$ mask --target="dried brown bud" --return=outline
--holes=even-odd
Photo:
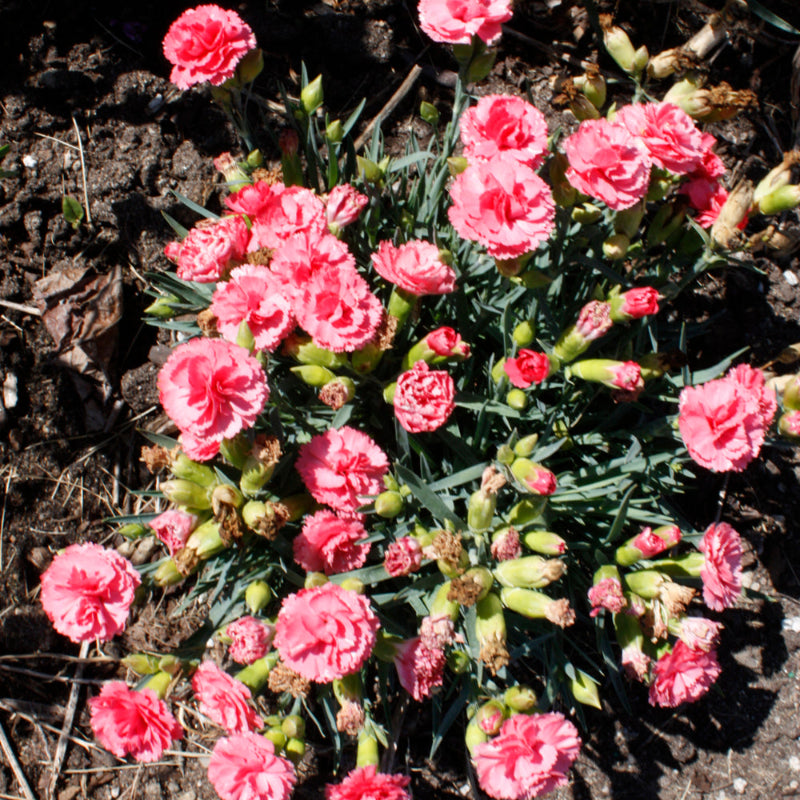
[[[164,447],[156,445],[152,446],[143,446],[141,450],[140,460],[144,463],[148,470],[152,475],[169,466],[170,462],[170,452]]]
[[[292,670],[281,661],[279,660],[269,673],[268,684],[268,688],[273,692],[277,694],[288,692],[295,698],[301,697],[306,698],[310,692],[311,684],[308,680]]]
[[[480,656],[481,660],[487,667],[492,675],[496,675],[498,671],[509,663],[509,655],[504,638],[498,634],[493,634],[481,643]]]

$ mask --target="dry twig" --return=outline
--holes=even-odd
[[[9,739],[6,734],[4,727],[0,721],[0,745],[20,787],[27,800],[37,800],[23,772]]]

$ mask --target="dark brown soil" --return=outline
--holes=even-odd
[[[149,484],[138,461],[139,427],[155,428],[163,421],[156,407],[154,332],[140,324],[146,271],[166,268],[161,249],[171,237],[162,210],[188,225],[194,220],[169,190],[215,208],[222,188],[210,160],[224,150],[240,152],[237,137],[201,89],[181,93],[170,86],[159,43],[169,24],[188,3],[27,3],[7,0],[0,12],[0,143],[11,143],[3,168],[19,172],[0,184],[0,382],[18,385],[18,400],[0,414],[0,721],[36,797],[46,797],[56,745],[64,720],[77,649],[52,631],[37,600],[38,577],[55,551],[75,541],[108,539],[107,516],[139,509],[142,501],[130,493]],[[723,681],[703,702],[673,712],[649,708],[641,688],[631,688],[631,712],[622,709],[609,688],[604,713],[590,714],[584,751],[561,798],[767,798],[800,796],[800,467],[794,451],[778,443],[765,447],[763,459],[729,481],[724,515],[747,539],[746,581],[752,591],[737,609],[724,613]],[[447,100],[451,63],[444,49],[429,45],[416,28],[414,3],[400,0],[327,0],[319,3],[290,0],[240,6],[267,55],[261,90],[272,98],[305,59],[310,74],[324,73],[327,105],[345,113],[366,95],[366,119],[376,114],[415,62],[425,69],[421,81],[394,113],[391,134],[402,139],[420,98]],[[121,674],[112,658],[140,648],[167,649],[193,631],[191,615],[170,615],[174,598],[139,611],[122,640],[108,645],[86,665],[56,798],[216,798],[205,777],[203,755],[214,740],[185,710],[182,721],[191,732],[181,752],[152,767],[125,764],[93,744],[84,700],[97,681]],[[735,174],[762,173],[796,143],[796,109],[791,106],[792,57],[800,39],[755,15],[745,16],[711,62],[709,80],[757,90],[760,106],[734,121],[712,125],[722,157]],[[704,276],[679,308],[692,321],[714,320],[690,354],[699,364],[746,345],[753,364],[764,365],[800,338],[797,257],[756,260]],[[553,77],[573,73],[564,59],[598,58],[605,69],[615,69],[605,54],[598,55],[586,9],[570,0],[520,0],[487,88],[492,91],[530,89],[543,111],[553,97]],[[621,0],[614,8],[638,45],[646,42],[652,53],[685,40],[721,2]],[[458,740],[431,764],[415,742],[409,711],[395,767],[411,771],[415,798],[475,796]],[[297,798],[319,797],[330,755],[323,745],[304,762]],[[64,194],[84,202],[84,183],[75,131],[80,133],[86,164],[86,190],[92,221],[72,229],[60,211]],[[722,481],[708,479],[684,510],[699,522],[715,516]],[[25,309],[55,290],[41,279],[64,280],[49,305],[72,304],[75,317],[57,320]],[[6,755],[0,757],[0,797],[23,797]],[[793,0],[762,2],[798,28],[800,15]],[[568,124],[568,114],[546,110],[553,121]],[[793,212],[783,222],[790,231],[799,229]]]

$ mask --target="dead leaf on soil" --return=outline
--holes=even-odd
[[[36,281],[33,288],[34,299],[42,312],[42,321],[56,345],[58,360],[72,371],[75,385],[85,405],[86,425],[89,430],[102,430],[104,423],[103,405],[111,398],[112,388],[108,372],[117,342],[117,325],[122,315],[122,276],[118,265],[110,273],[99,275],[90,267],[72,266]]]

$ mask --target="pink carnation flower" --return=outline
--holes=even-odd
[[[368,202],[368,197],[362,194],[348,184],[335,186],[329,193],[326,202],[326,218],[328,229],[337,236],[341,229],[355,222]]]
[[[160,541],[166,545],[171,557],[184,547],[191,532],[197,525],[199,520],[196,515],[175,509],[171,509],[164,512],[147,523]]]
[[[535,464],[525,477],[524,482],[533,493],[544,496],[548,496],[554,493],[557,488],[557,480],[555,474],[550,470],[540,465]]]
[[[636,548],[642,553],[642,557],[648,559],[660,554],[681,540],[679,535],[676,541],[668,541],[654,533],[650,527],[645,527],[631,542],[632,546]]]
[[[325,800],[409,800],[409,795],[405,788],[410,783],[410,777],[397,774],[390,775],[378,772],[374,765],[368,765],[351,771],[340,784],[327,784],[325,788]]]
[[[261,412],[269,395],[265,374],[259,363],[243,347],[218,339],[196,338],[182,344],[175,348],[160,371],[158,378],[160,401],[166,413],[175,423],[184,435],[183,450],[189,457],[198,460],[206,460],[214,455],[223,439],[230,438],[253,425]]]
[[[766,411],[761,408],[762,393],[759,387],[752,389],[734,378],[727,377],[696,386],[685,387],[681,392],[679,400],[679,429],[690,456],[699,464],[715,472],[742,471],[758,454],[764,441],[766,428]]]
[[[678,640],[671,653],[666,653],[654,664],[654,679],[650,687],[649,701],[652,706],[675,707],[685,702],[694,702],[707,693],[710,687],[722,672],[714,651],[693,650],[682,641]]]
[[[391,577],[398,577],[410,574],[418,570],[422,562],[422,549],[417,539],[407,536],[395,541],[387,548],[384,559],[384,568]]]
[[[294,328],[295,322],[290,301],[283,290],[282,282],[266,267],[255,265],[244,265],[232,270],[229,281],[218,283],[212,299],[210,309],[216,318],[217,331],[230,342],[237,342],[241,322],[246,322],[254,338],[256,350],[274,351],[280,343]]]
[[[703,228],[710,228],[716,220],[728,197],[728,192],[721,183],[716,180],[711,180],[704,178],[697,178],[687,182],[681,186],[680,193],[687,195],[691,207],[699,212],[693,219]]]
[[[460,335],[453,329],[447,326],[443,326],[427,334],[425,340],[428,348],[434,352],[437,356],[444,358],[456,358],[465,359],[470,356],[470,345],[462,340]]]
[[[412,369],[401,374],[398,378],[393,403],[396,417],[404,429],[413,433],[426,432],[436,430],[446,422],[455,407],[454,399],[455,387],[452,377],[445,370],[431,370],[428,364],[419,360]]]
[[[278,248],[285,242],[300,233],[318,235],[326,232],[325,206],[321,199],[312,191],[304,187],[294,186],[287,187],[282,184],[274,184],[264,189],[260,189],[259,194],[254,197],[241,197],[248,187],[229,197],[226,202],[232,208],[246,208],[249,204],[255,215],[245,211],[252,221],[251,236],[248,251],[254,252],[262,248]]]
[[[643,143],[654,165],[675,174],[688,174],[697,169],[703,161],[707,147],[702,134],[690,116],[676,105],[669,103],[647,103],[625,106],[617,113],[614,124],[624,126],[633,137],[638,137]]]
[[[285,664],[306,679],[321,683],[326,683],[359,670],[371,653],[380,623],[367,598],[333,583],[328,583],[321,586],[302,590],[285,598],[277,618],[274,644]]]
[[[323,572],[328,575],[346,572],[361,567],[365,563],[371,547],[370,543],[359,543],[367,538],[367,533],[362,523],[358,519],[340,517],[329,511],[321,510],[305,519],[301,532],[293,541],[294,560],[308,572]]]
[[[274,627],[250,615],[240,618],[227,626],[225,630],[225,635],[232,640],[229,646],[229,655],[236,663],[248,665],[265,656],[269,650],[274,633]]]
[[[703,598],[707,606],[718,612],[735,604],[742,590],[741,543],[740,535],[727,522],[708,526],[698,547],[705,557],[704,564],[700,573],[703,584]]]
[[[208,777],[221,800],[288,800],[296,782],[296,776],[291,762],[276,753],[273,743],[261,735],[249,731],[220,739],[215,743],[208,765]]]
[[[208,82],[215,86],[219,86],[234,75],[237,65],[248,52],[256,47],[256,40],[252,30],[236,12],[223,9],[210,3],[185,11],[170,27],[163,41],[163,52],[168,61],[174,65],[169,79],[181,89],[185,90],[196,84]]]
[[[575,327],[576,331],[587,343],[602,337],[613,327],[610,304],[595,300],[589,302],[581,308]]]
[[[53,559],[52,563],[41,576],[41,601],[44,610],[56,630],[74,642],[110,640],[124,629],[136,589],[141,583],[140,576],[130,562],[114,550],[108,550],[95,543],[72,544]]]
[[[377,273],[382,277],[410,294],[417,296],[446,294],[455,290],[455,271],[441,260],[439,248],[434,244],[420,240],[413,240],[396,247],[389,241],[381,242],[377,253],[372,255],[372,264]]]
[[[418,9],[421,29],[435,42],[454,44],[469,44],[474,35],[487,44],[494,44],[501,35],[501,24],[510,20],[512,16],[511,0],[419,0]]]
[[[170,712],[166,704],[152,689],[146,688],[141,691],[132,691],[123,681],[112,681],[104,684],[98,695],[89,699],[90,723],[95,736],[106,749],[121,759],[129,754],[136,760],[142,762],[156,762],[173,741],[183,738],[183,730]]]
[[[442,685],[446,658],[442,647],[431,647],[429,643],[418,636],[396,645],[396,653],[393,660],[397,671],[399,680],[404,689],[417,701],[421,701],[431,696],[434,689]]]
[[[192,688],[199,702],[199,710],[214,723],[231,733],[243,733],[263,727],[263,720],[248,703],[251,698],[251,692],[249,688],[219,668],[213,661],[204,659],[196,669],[191,682]]]
[[[383,489],[382,480],[389,466],[387,457],[369,436],[347,425],[314,437],[300,448],[296,466],[307,489],[318,502],[326,504],[343,513],[353,513],[365,502],[367,497],[379,494]]]
[[[767,387],[763,372],[746,364],[739,364],[726,374],[726,379],[731,380],[740,387],[745,396],[751,404],[758,408],[758,412],[761,418],[761,423],[765,431],[771,424],[777,410],[777,398],[774,390]]]
[[[542,164],[547,147],[548,130],[544,115],[535,107],[519,97],[507,95],[488,95],[479,99],[478,103],[463,114],[460,121],[460,134],[464,149],[464,156],[470,161],[477,160],[492,161],[499,153],[505,153],[520,163],[535,169]]]
[[[678,634],[680,638],[690,649],[710,652],[718,647],[722,627],[720,623],[701,617],[685,617],[680,620]]]
[[[703,178],[707,180],[713,180],[725,174],[726,170],[724,164],[718,155],[714,153],[712,148],[716,145],[716,139],[711,133],[701,132],[703,153],[701,162],[692,173],[690,177],[697,178]]]
[[[491,544],[490,551],[493,558],[498,561],[506,561],[518,558],[522,555],[522,548],[518,531],[514,527],[510,527],[495,536]]]
[[[614,613],[618,613],[626,607],[627,603],[623,593],[620,581],[612,576],[601,580],[589,589],[588,594],[588,598],[592,607],[590,616],[594,617],[598,615],[601,609],[606,609]]]
[[[658,302],[659,296],[658,291],[652,287],[637,287],[620,294],[617,300],[620,308],[614,310],[626,319],[638,319],[650,315],[657,314],[659,310]]]
[[[631,679],[641,682],[645,682],[648,676],[650,670],[651,660],[649,656],[643,651],[638,643],[633,642],[622,649],[621,656],[621,664],[627,676]]]
[[[519,388],[527,388],[534,384],[540,384],[550,375],[552,367],[549,357],[543,353],[523,348],[519,350],[517,356],[506,360],[503,367],[506,374],[513,385]]]
[[[500,800],[527,800],[547,793],[567,782],[567,773],[578,755],[581,743],[576,727],[559,712],[529,715],[515,714],[504,722],[498,735],[475,748],[473,760],[481,788],[491,796]]]
[[[180,243],[172,242],[165,249],[166,256],[177,263],[177,276],[182,280],[206,283],[217,281],[232,267],[240,263],[246,256],[250,234],[244,221],[240,216],[231,216],[212,223],[207,223],[191,229]]]
[[[651,161],[643,144],[620,125],[615,125],[602,118],[583,121],[576,132],[567,137],[563,145],[569,164],[566,174],[568,181],[579,191],[589,196],[602,201],[612,209],[619,210],[632,206],[647,193],[650,176]]]
[[[449,220],[461,237],[482,244],[491,256],[498,259],[512,259],[535,249],[550,236],[554,223],[555,207],[551,193],[546,183],[529,167],[520,164],[508,155],[498,155],[491,163],[479,162],[472,164],[455,179],[450,189],[453,204],[448,213]]]

